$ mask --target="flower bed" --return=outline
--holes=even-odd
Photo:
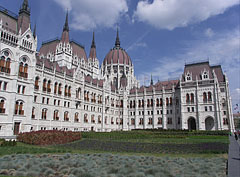
[[[46,176],[53,176],[60,177],[67,176],[75,177],[79,176],[92,177],[98,176],[121,177],[127,177],[164,176],[199,176],[203,177],[212,176],[218,176],[220,177],[225,176],[226,166],[226,159],[222,158],[201,158],[197,157],[193,158],[163,157],[141,156],[132,156],[105,154],[76,154],[54,155],[42,154],[44,155],[33,155],[24,154],[20,155],[13,155],[5,156],[0,158],[0,175],[19,176],[29,176],[33,177]]]
[[[75,141],[81,139],[81,133],[79,132],[64,131],[52,130],[43,131],[41,130],[42,131],[37,131],[22,133],[17,136],[17,140],[24,143],[35,145],[50,145],[59,144],[63,144]]]

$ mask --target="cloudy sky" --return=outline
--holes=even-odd
[[[37,24],[37,31],[39,48],[42,42],[53,38],[60,37],[65,19],[66,11],[69,11],[70,37],[84,45],[87,53],[89,53],[93,31],[95,31],[95,36],[97,48],[97,55],[101,63],[110,49],[114,46],[117,26],[120,30],[121,47],[127,50],[134,64],[136,76],[142,82],[148,84],[151,73],[155,82],[159,80],[166,80],[175,78],[179,78],[183,71],[185,62],[187,63],[210,60],[210,65],[221,64],[224,72],[226,72],[230,82],[231,93],[233,101],[233,105],[240,104],[240,16],[240,9],[239,0],[37,0],[29,0],[31,11],[31,19],[32,25]],[[13,12],[18,13],[19,8],[23,0],[1,0],[0,5],[5,7]]]

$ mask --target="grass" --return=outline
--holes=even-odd
[[[129,132],[112,132],[108,133],[90,132],[83,132],[82,135],[83,139],[87,139],[106,140],[122,142],[132,142],[153,143],[159,143],[163,144],[168,143],[185,144],[202,143],[216,142],[221,143],[227,143],[228,145],[229,141],[228,136],[212,135],[197,135],[186,132],[176,134],[176,132],[164,132],[160,132],[140,131],[133,131]]]

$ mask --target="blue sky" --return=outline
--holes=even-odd
[[[88,55],[92,38],[92,32],[95,31],[95,36],[97,48],[97,56],[101,63],[108,52],[114,46],[117,26],[120,28],[120,33],[121,47],[125,48],[132,59],[135,69],[135,73],[138,79],[143,83],[149,83],[143,78],[149,78],[152,73],[154,81],[179,78],[183,71],[185,63],[209,60],[211,65],[217,64],[221,64],[229,79],[233,105],[240,104],[240,26],[240,11],[239,0],[147,0],[59,0],[29,0],[31,11],[31,20],[32,24],[37,23],[38,49],[42,42],[56,37],[60,37],[64,22],[67,9],[69,10],[70,37],[84,45]],[[0,5],[18,14],[19,8],[23,0],[1,0]]]

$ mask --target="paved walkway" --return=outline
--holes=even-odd
[[[234,137],[235,136],[229,136],[229,140],[230,142],[229,146],[228,161],[228,177],[240,177],[240,143],[239,139],[237,142]]]

